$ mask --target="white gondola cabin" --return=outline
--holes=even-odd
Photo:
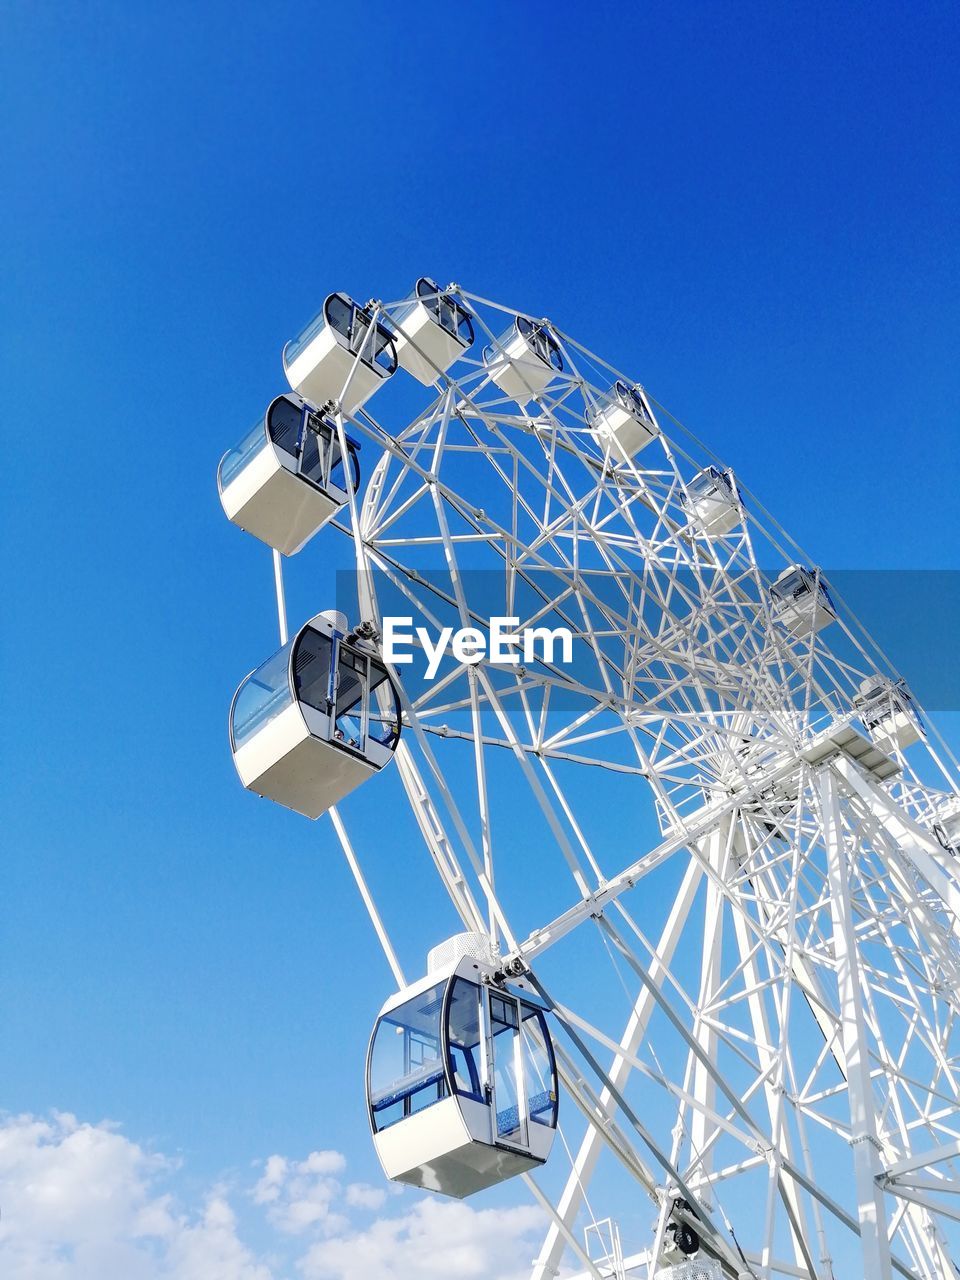
[[[687,486],[687,492],[681,500],[690,513],[690,523],[700,528],[709,535],[722,536],[732,531],[742,520],[742,512],[735,479],[731,471],[725,471],[713,466],[708,466],[693,477]]]
[[[358,443],[347,436],[347,458],[342,453],[335,423],[294,392],[275,398],[264,416],[235,448],[226,453],[218,468],[218,487],[223,508],[228,519],[286,556],[295,553],[348,502],[348,487],[356,490],[359,483]]]
[[[319,614],[304,626],[287,644],[246,678],[235,694],[230,715],[230,740],[235,765],[244,787],[308,817],[315,819],[391,762],[401,733],[397,691],[385,667],[365,643],[346,637],[346,620],[340,614]]]
[[[557,1079],[554,1055],[544,1013],[535,998],[515,985],[492,984],[493,966],[469,954],[453,960],[388,1000],[381,1010],[369,1047],[367,1066],[367,1102],[376,1150],[387,1178],[460,1199],[542,1164],[549,1155],[557,1124]]]
[[[329,400],[339,401],[345,413],[354,413],[396,370],[398,363],[394,340],[386,327],[374,318],[372,312],[343,293],[334,293],[327,298],[321,311],[300,334],[284,347],[283,362],[287,379],[294,390],[321,406]]]
[[[500,337],[495,345],[489,346],[483,351],[483,360],[492,381],[507,395],[520,403],[525,403],[541,393],[565,366],[559,346],[546,322],[533,322],[522,316],[516,316],[512,326]]]
[[[880,677],[864,680],[855,702],[859,717],[873,740],[885,751],[902,750],[918,741],[920,737],[918,717],[909,691],[903,681],[894,681]]]
[[[802,638],[818,632],[836,620],[837,614],[830,596],[828,586],[818,570],[812,570],[799,565],[795,565],[784,570],[770,587],[771,608],[774,618],[787,628],[795,637]]]
[[[474,331],[470,313],[453,293],[442,291],[435,281],[425,277],[417,281],[414,294],[409,303],[395,318],[397,331],[396,348],[400,366],[425,385],[430,385],[456,361],[474,342]]]
[[[605,450],[615,443],[614,456],[634,456],[652,442],[660,431],[644,392],[641,387],[618,380],[610,390],[599,408],[590,419],[591,431],[599,446]]]

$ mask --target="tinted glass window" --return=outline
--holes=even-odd
[[[303,425],[299,458],[298,473],[325,492],[333,485],[342,490],[352,487],[356,489],[359,483],[359,469],[355,445],[348,439],[348,466],[344,469],[338,434],[335,425],[318,414],[311,414]]]
[[[793,598],[808,593],[811,588],[806,576],[798,570],[794,571],[774,584],[772,590],[775,596],[781,599]]]
[[[302,409],[286,398],[280,398],[271,406],[268,416],[268,432],[275,445],[293,457],[297,455],[303,416]]]
[[[354,304],[339,294],[334,294],[327,301],[325,305],[325,313],[328,323],[345,337],[349,339],[353,326],[353,320],[355,309]]]
[[[551,366],[559,371],[563,369],[563,364],[558,345],[545,326],[541,324],[534,324],[523,317],[517,317],[517,324],[518,330],[524,337],[530,349],[546,364]]]
[[[357,750],[362,750],[364,746],[363,725],[366,689],[366,658],[353,652],[341,644],[339,649],[336,705],[335,740]]]
[[[432,986],[382,1018],[375,1032],[371,1054],[368,1081],[368,1098],[375,1130],[379,1131],[429,1106],[448,1095],[441,1055],[440,1022],[445,983]]]
[[[419,298],[425,301],[428,305],[433,295],[439,294],[440,290],[439,285],[434,281],[429,278],[422,278],[417,281],[416,291]]]
[[[234,449],[227,452],[221,462],[217,472],[221,492],[266,445],[265,421],[261,418]]]
[[[475,984],[457,977],[452,990],[447,1021],[450,1067],[456,1092],[473,1098],[478,1101],[484,1101],[481,1082],[482,1063],[480,1049],[480,988]]]
[[[436,282],[423,277],[417,283],[417,296],[423,304],[433,315],[441,326],[456,336],[466,345],[471,345],[474,340],[474,332],[469,312],[457,302],[453,295],[441,292]]]
[[[328,705],[331,646],[330,638],[309,628],[303,633],[294,658],[294,674],[296,694],[300,702],[317,710],[326,711]]]
[[[522,1059],[519,1053],[519,1018],[515,1002],[491,995],[490,1008],[497,1137],[512,1142],[527,1146],[527,1132],[523,1106]]]
[[[618,382],[615,389],[617,395],[624,407],[640,421],[646,423],[650,423],[651,419],[644,402],[638,390],[622,382]]]
[[[289,644],[275,654],[250,675],[240,688],[234,701],[231,720],[231,731],[234,747],[238,748],[284,709],[292,703],[288,673],[290,648]]]
[[[522,1004],[522,1029],[521,1044],[528,1115],[531,1121],[551,1128],[557,1125],[557,1097],[554,1061],[545,1019],[541,1011]]]
[[[328,439],[323,433],[308,427],[304,432],[298,467],[299,474],[321,488],[325,487],[324,483],[325,459],[329,448]]]
[[[342,489],[358,489],[360,481],[359,461],[356,449],[349,439],[347,443],[348,451],[348,462],[345,468],[338,439],[334,437],[331,443],[330,481]]]
[[[370,699],[369,726],[368,732],[370,737],[386,746],[391,746],[398,740],[400,732],[400,711],[396,691],[385,668],[376,660],[370,659],[370,682],[371,694],[375,689],[380,691]]]

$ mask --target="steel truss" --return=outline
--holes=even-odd
[[[740,485],[736,527],[715,535],[691,517],[690,479],[713,458],[662,410],[657,439],[632,459],[587,427],[617,372],[554,327],[564,365],[546,391],[521,406],[492,383],[476,348],[457,362],[400,430],[394,424],[404,402],[388,386],[367,410],[337,421],[380,459],[338,528],[352,540],[359,617],[381,627],[384,613],[409,613],[416,624],[488,627],[492,615],[519,616],[522,626],[568,627],[574,637],[574,662],[536,660],[514,667],[446,661],[432,684],[399,667],[405,727],[394,770],[363,790],[333,821],[398,983],[404,978],[345,822],[352,805],[384,807],[399,781],[440,881],[465,928],[489,932],[510,972],[528,971],[554,1012],[562,1080],[583,1128],[564,1183],[551,1164],[530,1188],[552,1217],[532,1280],[557,1276],[566,1249],[588,1275],[654,1275],[675,1192],[688,1200],[690,1219],[726,1275],[831,1277],[835,1275],[950,1277],[958,1248],[960,1132],[956,1019],[960,987],[960,875],[931,828],[960,804],[952,758],[924,726],[916,746],[875,750],[854,704],[864,678],[897,675],[846,611],[828,633],[795,638],[772,615],[770,576],[794,558],[787,538]],[[638,1252],[592,1260],[581,1228],[595,1222],[588,1188],[610,1198],[617,1171],[637,1184],[647,1205]],[[453,287],[493,350],[513,312]],[[660,839],[643,851],[646,797],[652,797]],[[614,1022],[619,983],[627,995],[625,1024]],[[401,304],[370,304],[388,319]]]

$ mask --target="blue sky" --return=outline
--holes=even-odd
[[[215,463],[282,387],[280,350],[332,289],[396,299],[423,273],[543,314],[637,377],[731,464],[819,563],[845,568],[960,568],[960,518],[956,501],[959,338],[957,13],[948,4],[486,6],[30,4],[5,4],[0,59],[4,186],[0,207],[0,374],[10,450],[3,477],[3,672],[2,1109],[44,1115],[56,1107],[93,1123],[108,1117],[145,1148],[183,1155],[182,1195],[279,1151],[298,1161],[318,1147],[344,1153],[355,1181],[380,1184],[361,1109],[359,1067],[370,1023],[390,983],[328,829],[253,803],[236,782],[226,744],[226,712],[235,683],[274,646],[269,555],[222,519],[215,486]],[[405,963],[415,972],[423,943],[402,909],[427,888],[427,870],[398,849],[379,846],[374,868],[396,884],[393,907]],[[316,551],[292,592],[304,613],[325,603],[337,566]]]

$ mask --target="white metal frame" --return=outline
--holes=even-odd
[[[857,722],[856,696],[865,678],[898,676],[846,609],[828,634],[791,635],[772,620],[766,564],[794,564],[798,551],[737,480],[743,518],[723,532],[690,524],[688,482],[715,459],[658,405],[660,432],[638,458],[618,456],[589,429],[612,379],[624,377],[552,325],[565,364],[541,393],[512,401],[468,352],[436,380],[434,399],[403,430],[391,431],[364,409],[348,419],[381,461],[336,528],[352,542],[362,618],[379,625],[383,588],[399,593],[420,622],[484,626],[493,612],[518,613],[527,625],[567,625],[575,635],[575,665],[450,665],[430,687],[403,689],[404,728],[392,784],[400,782],[441,882],[465,928],[487,932],[513,972],[536,968],[547,950],[555,973],[570,940],[590,932],[633,994],[625,1028],[597,1026],[530,977],[554,1008],[560,1076],[584,1128],[560,1194],[526,1180],[552,1221],[532,1277],[556,1276],[567,1247],[592,1276],[601,1274],[576,1239],[591,1179],[603,1158],[650,1199],[650,1238],[618,1264],[625,1275],[653,1276],[676,1193],[688,1200],[705,1249],[728,1275],[833,1277],[833,1264],[879,1279],[895,1275],[941,1280],[960,1241],[957,1016],[960,1010],[960,875],[931,826],[958,805],[957,766],[924,720],[917,745],[870,755]],[[512,926],[517,859],[498,842],[496,785],[504,757],[548,836],[545,851],[570,878],[571,906],[557,916]],[[597,831],[581,780],[599,770],[632,795],[652,794],[662,840],[645,852]],[[333,823],[397,982],[401,968],[340,812]],[[449,285],[474,315],[478,352],[515,313]],[[640,1111],[652,1089],[672,1120],[655,1126]],[[657,929],[648,920],[658,884],[674,876]],[[275,557],[282,637],[285,633],[281,565]],[[375,306],[375,319],[398,312],[405,299]],[[597,968],[597,984],[612,985],[612,971]],[[424,575],[427,556],[444,572]],[[466,786],[463,750],[473,761]]]

